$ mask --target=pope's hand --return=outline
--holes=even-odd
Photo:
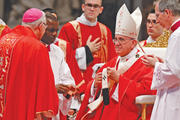
[[[114,68],[107,67],[107,73],[108,77],[116,82],[120,81],[119,80],[120,72],[118,71]]]
[[[97,87],[101,87],[102,83],[102,73],[100,72],[96,74],[94,79],[95,79],[94,87],[97,88]]]

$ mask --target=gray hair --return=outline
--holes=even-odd
[[[174,15],[180,15],[180,0],[161,0],[159,3],[159,11],[163,12],[165,9],[168,9],[172,11]]]
[[[32,28],[30,29],[35,29],[36,28],[42,23],[46,23],[46,17],[44,12],[42,11],[41,11],[43,14],[41,18],[33,22],[28,22],[30,23],[26,22],[22,22],[22,25],[25,26]]]

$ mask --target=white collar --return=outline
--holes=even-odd
[[[155,39],[154,41],[150,35],[147,39],[147,43],[151,43],[155,42]]]
[[[95,22],[93,22],[93,23],[86,19],[85,15],[84,17],[84,12],[81,16],[76,19],[76,21],[77,21],[83,24],[90,26],[96,26],[97,22],[97,18]]]
[[[137,49],[138,51],[137,47],[134,47],[134,48],[128,55],[121,57],[120,58],[121,61],[126,61],[137,54]]]

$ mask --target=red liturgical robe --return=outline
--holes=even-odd
[[[88,84],[88,83],[92,78],[93,69],[92,68],[94,64],[100,63],[104,63],[116,56],[116,54],[114,46],[112,39],[111,31],[104,25],[98,22],[97,22],[96,26],[88,26],[74,21],[68,23],[63,26],[58,37],[69,42],[74,51],[78,48],[80,47],[84,47],[85,46],[89,36],[92,35],[92,40],[94,40],[98,37],[100,37],[100,40],[102,44],[100,50],[95,53],[93,53],[93,57],[94,59],[89,65],[85,71],[83,71],[83,77],[85,80],[86,84]]]
[[[55,115],[58,111],[58,99],[57,92],[55,88],[54,78],[49,59],[48,51],[46,47],[38,40],[30,28],[25,27],[21,26],[16,26],[10,33],[3,36],[0,40],[0,81],[0,103],[1,101],[0,117],[4,120],[34,120],[34,119],[38,113],[42,113],[46,111],[50,112]]]
[[[155,91],[151,91],[150,89],[153,73],[153,68],[147,67],[143,64],[141,59],[138,59],[123,75],[119,77],[119,85],[118,96],[119,102],[118,102],[112,98],[112,94],[113,94],[117,85],[116,82],[111,88],[109,93],[110,97],[110,104],[104,107],[102,103],[92,114],[85,116],[89,120],[99,120],[101,117],[101,120],[135,120],[137,119],[139,115],[139,111],[137,105],[135,104],[135,100],[136,96],[147,94],[155,94]],[[87,112],[87,105],[89,100],[90,94],[91,84],[93,83],[90,83],[85,93],[85,97],[79,112],[77,116],[77,120],[81,119]],[[102,72],[103,69],[107,67],[115,67],[116,64],[118,59],[116,57],[109,62],[104,65],[98,72]]]
[[[10,32],[12,30],[6,25],[0,25],[0,37],[1,37],[6,34]]]

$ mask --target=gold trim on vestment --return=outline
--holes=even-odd
[[[5,25],[0,25],[0,37],[1,35],[1,34],[5,27]]]
[[[59,47],[63,50],[65,59],[66,61],[66,55],[67,43],[65,40],[61,39],[59,39],[58,44]]]
[[[0,93],[1,99],[1,105],[0,105],[2,112],[1,110],[0,117],[2,117],[4,111],[3,111],[5,107],[6,101],[7,84],[8,74],[9,70],[12,57],[13,50],[16,43],[18,41],[17,36],[5,36],[2,40],[1,38],[0,47],[1,45],[0,50],[1,50],[0,59],[0,76],[1,88],[0,88],[2,92]],[[3,93],[4,91],[4,95]]]
[[[101,45],[101,49],[93,54],[93,57],[101,58],[101,62],[107,62],[108,58],[108,47],[107,49],[108,43],[108,35],[107,31],[106,26],[101,23],[99,23],[99,25],[101,33],[101,43],[102,41]],[[81,32],[80,25],[77,21],[72,21],[69,23],[71,23],[78,35],[78,39],[79,43],[78,47],[82,47],[82,36]]]
[[[161,35],[157,38],[156,42],[150,43],[148,43],[144,46],[147,47],[160,47],[163,48],[161,47],[166,48],[168,45],[168,40],[170,35],[170,31],[166,30],[164,30],[162,35]]]
[[[99,23],[99,25],[101,33],[101,43],[102,41],[101,45],[102,43],[100,51],[98,51],[98,58],[101,58],[101,62],[107,62],[108,58],[108,50],[107,45],[108,47],[108,42],[107,31],[106,26],[101,23]]]
[[[78,37],[79,45],[78,43],[78,48],[82,46],[82,36],[81,32],[80,25],[77,21],[73,21],[69,22],[71,23],[77,33]]]

